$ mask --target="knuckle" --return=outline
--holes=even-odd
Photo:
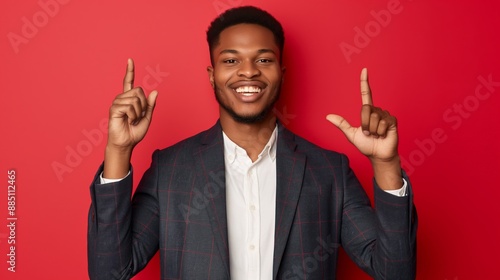
[[[133,104],[125,104],[124,107],[127,112],[134,112],[135,114],[134,106]]]
[[[370,115],[370,118],[376,120],[380,119],[380,115],[376,112],[372,112]]]
[[[132,96],[131,99],[131,103],[134,105],[140,105],[141,101],[139,96]]]
[[[123,98],[126,94],[126,92],[122,92],[122,93],[116,95],[114,100],[117,100]]]
[[[135,89],[137,94],[142,95],[144,95],[144,91],[142,87],[140,86],[137,87],[133,89]]]

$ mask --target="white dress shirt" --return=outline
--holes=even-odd
[[[276,149],[277,129],[275,128],[268,142],[254,163],[250,158],[245,150],[234,143],[223,132],[224,144],[226,191],[226,201],[231,279],[238,280],[272,279],[274,246],[276,194]]]

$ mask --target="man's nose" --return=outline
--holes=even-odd
[[[243,61],[238,71],[238,76],[242,76],[247,78],[251,78],[260,75],[260,71],[256,64],[252,61]]]

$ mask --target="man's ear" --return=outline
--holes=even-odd
[[[208,66],[207,68],[207,72],[209,77],[210,85],[211,83],[212,88],[215,88],[214,75],[214,70],[212,66]]]
[[[282,82],[283,82],[285,77],[286,67],[284,66],[281,67],[282,75]]]

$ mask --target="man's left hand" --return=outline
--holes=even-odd
[[[369,158],[372,163],[375,174],[375,178],[382,188],[387,189],[394,189],[401,188],[401,168],[398,153],[398,144],[397,121],[395,117],[389,114],[389,112],[378,107],[373,106],[372,95],[368,80],[367,68],[363,68],[361,72],[360,82],[362,103],[361,114],[361,127],[352,127],[347,120],[341,116],[333,114],[328,114],[327,119],[341,130],[352,144],[363,154]]]

